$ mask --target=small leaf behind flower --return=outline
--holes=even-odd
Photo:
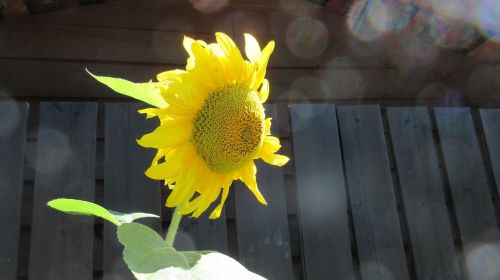
[[[118,226],[122,223],[106,209],[96,204],[89,202],[80,200],[72,199],[68,199],[60,198],[48,202],[47,205],[55,209],[69,214],[80,215],[91,215],[95,216],[100,217]]]
[[[150,105],[154,106],[158,108],[163,108],[167,106],[167,104],[157,90],[153,87],[151,83],[135,83],[124,79],[111,77],[99,76],[93,74],[86,69],[87,73],[89,74],[98,81],[107,86],[113,90],[119,93],[133,98],[144,102]]]
[[[193,251],[182,251],[184,252],[179,252],[185,257],[187,261],[188,267],[189,268],[193,267],[199,260],[203,254],[204,253]]]
[[[120,243],[125,247],[124,252],[124,259],[129,268],[136,273],[152,273],[161,269],[169,267],[177,267],[187,269],[188,267],[188,261],[184,255],[168,245],[155,231],[148,227],[137,223],[126,223],[118,227],[117,235]]]
[[[216,251],[180,251],[188,261],[188,267],[189,269],[196,265],[202,256],[203,255],[211,253],[213,253]]]
[[[122,213],[106,209],[101,206],[91,202],[81,200],[60,198],[47,202],[48,206],[60,211],[70,214],[77,215],[91,215],[99,217],[104,219],[118,226],[124,223],[130,223],[137,219],[141,218],[152,217],[159,218],[159,216],[153,214],[145,213]]]
[[[116,211],[108,210],[119,222],[124,223],[130,223],[137,219],[144,218],[152,217],[153,218],[161,218],[157,215],[146,213],[139,212],[133,213],[121,213]]]

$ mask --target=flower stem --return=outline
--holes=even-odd
[[[166,238],[166,242],[168,246],[173,247],[174,240],[179,227],[180,221],[182,216],[179,212],[180,210],[180,206],[179,206],[174,209],[170,225],[167,232]]]

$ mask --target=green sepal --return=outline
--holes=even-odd
[[[133,98],[158,108],[164,108],[168,105],[163,98],[159,93],[158,90],[153,87],[151,82],[149,83],[135,83],[124,79],[111,77],[99,76],[93,74],[87,69],[85,69],[87,73],[101,83],[107,86],[113,90],[119,93]]]

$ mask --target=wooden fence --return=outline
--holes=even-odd
[[[465,107],[382,107],[375,105],[296,104],[287,106],[268,105],[267,114],[273,117],[273,128],[282,140],[284,153],[293,159],[284,169],[258,163],[258,183],[270,206],[261,206],[241,183],[236,182],[221,219],[215,221],[184,219],[176,246],[181,249],[207,249],[221,251],[235,257],[248,268],[270,279],[378,279],[382,280],[427,279],[500,279],[499,187],[500,177],[500,109],[472,109]],[[58,196],[95,201],[116,211],[139,211],[159,214],[163,219],[145,221],[162,233],[168,225],[171,211],[162,206],[167,193],[160,183],[146,178],[143,174],[155,151],[139,147],[134,140],[155,127],[155,121],[146,119],[136,112],[143,105],[134,103],[44,102],[31,107],[24,102],[0,102],[0,225],[0,279],[132,279],[121,259],[121,248],[115,237],[114,227],[93,218],[68,216],[48,208],[45,202]]]

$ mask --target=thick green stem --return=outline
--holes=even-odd
[[[182,216],[179,212],[180,208],[180,206],[179,206],[174,209],[170,225],[167,232],[166,238],[166,242],[168,246],[173,247],[174,242],[176,234],[178,230],[180,222]]]

